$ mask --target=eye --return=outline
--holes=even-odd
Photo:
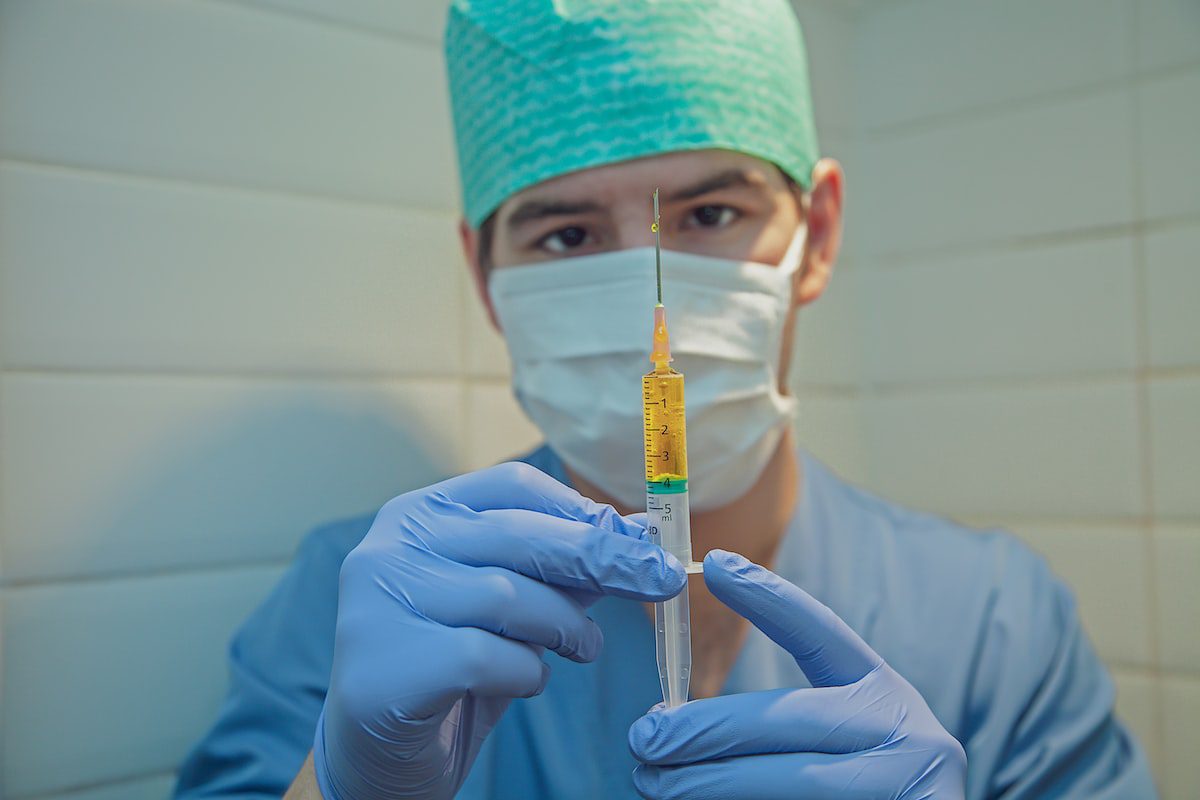
[[[579,226],[569,226],[550,233],[539,242],[538,246],[548,251],[556,253],[563,253],[579,247],[587,242],[589,238],[586,229]]]
[[[725,227],[737,217],[737,211],[730,206],[711,204],[697,207],[690,212],[687,222],[690,227],[713,228]]]

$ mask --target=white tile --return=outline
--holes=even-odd
[[[508,384],[496,381],[470,383],[467,390],[467,403],[466,448],[468,469],[480,469],[522,455],[543,441],[541,433],[525,415],[517,403]]]
[[[1138,36],[1138,57],[1140,70],[1148,70],[1200,62],[1200,5],[1194,0],[1137,0]]]
[[[862,376],[862,353],[861,328],[865,311],[862,297],[858,287],[861,276],[852,270],[842,271],[835,269],[829,286],[824,294],[811,304],[799,310],[789,382],[794,385],[829,385],[841,386],[856,385]]]
[[[1146,315],[1151,365],[1165,367],[1200,366],[1200,227],[1190,227],[1148,235],[1145,242],[1147,285],[1146,294],[1147,302]]]
[[[466,352],[465,356],[467,373],[473,377],[497,378],[508,379],[511,369],[509,355],[503,336],[492,322],[467,267],[461,269],[461,282],[462,304],[464,308],[465,328],[464,336]]]
[[[461,393],[458,382],[362,384],[172,378],[124,378],[8,375],[3,379],[0,409],[4,506],[2,510],[5,577],[9,579],[98,574],[287,557],[302,534],[331,518],[370,512],[398,493],[430,482],[458,464]]]
[[[820,156],[837,159],[843,166],[852,165],[854,161],[853,151],[858,138],[856,131],[852,128],[838,128],[827,125],[825,132],[821,133],[819,142]],[[819,126],[818,131],[823,130]],[[843,241],[843,249],[846,242]],[[822,123],[818,122],[818,126]]]
[[[1046,558],[1055,572],[1068,584],[1075,594],[1081,619],[1089,636],[1102,658],[1108,663],[1129,666],[1152,666],[1152,620],[1149,599],[1149,537],[1136,526],[1018,523],[1010,528]]]
[[[852,482],[863,483],[868,477],[862,438],[861,404],[857,393],[841,394],[823,394],[819,392],[802,391],[798,394],[799,406],[797,428],[797,437],[801,445],[842,477]]]
[[[226,687],[225,648],[233,629],[276,581],[281,570],[269,568],[7,589],[4,622],[6,646],[2,705],[5,796],[53,790],[172,768],[211,722]]]
[[[6,224],[0,243],[0,339],[6,366],[363,373],[458,374],[461,362],[458,275],[461,259],[452,215],[108,176],[10,165],[0,166],[0,213]]]
[[[1158,614],[1158,634],[1162,665],[1166,669],[1200,673],[1200,525],[1184,526],[1161,525],[1155,528],[1156,585]]]
[[[1163,682],[1164,738],[1166,761],[1166,774],[1162,786],[1163,800],[1193,800],[1200,795],[1200,761],[1196,758],[1200,750],[1200,725],[1196,725],[1200,717],[1200,681],[1193,678],[1166,678]]]
[[[931,130],[899,134],[864,142],[856,190],[861,199],[858,212],[864,247],[873,253],[925,251],[941,247],[1019,238],[1128,222],[1133,218],[1131,105],[1124,90],[1113,91],[950,123]]]
[[[1132,370],[1136,365],[1136,286],[1132,239],[1123,237],[1074,244],[1028,248],[924,261],[890,269],[859,271],[865,287],[868,327],[865,346],[871,380],[885,382],[1033,376],[1058,376],[1108,370]]]
[[[62,0],[7,5],[0,33],[0,92],[6,109],[0,117],[0,153],[10,157],[240,185],[363,198],[452,210],[457,196],[444,68],[435,48],[361,33],[289,15],[271,14],[229,3],[160,3],[149,0],[116,0],[82,5]]]
[[[1200,139],[1200,67],[1183,74],[1166,77],[1139,86],[1139,139],[1145,213],[1150,218],[1200,215],[1200,149],[1195,145]]]
[[[1183,518],[1194,519],[1200,516],[1200,458],[1200,379],[1196,378],[1154,380],[1150,382],[1151,443],[1154,509],[1159,518]]]
[[[171,796],[175,781],[175,774],[167,773],[127,780],[119,780],[49,795],[37,794],[37,800],[162,800]]]
[[[957,0],[922,0],[918,2],[865,3],[855,50],[860,119],[869,128],[1024,99],[1028,97],[1116,81],[1128,73],[1132,63],[1123,0],[1060,0],[1051,4],[1038,0],[1010,0],[987,3],[964,3]]]
[[[450,0],[406,0],[400,3],[393,0],[245,0],[267,8],[273,8],[355,26],[378,32],[417,38],[435,44],[440,43]]]
[[[874,488],[917,507],[954,515],[997,515],[1032,518],[1131,516],[1143,513],[1139,479],[1136,401],[1133,384],[1103,382],[1092,385],[890,392],[865,399],[865,446]]]
[[[1144,672],[1127,672],[1114,668],[1112,675],[1116,689],[1116,711],[1119,718],[1129,728],[1146,753],[1156,779],[1161,782],[1163,755],[1160,741],[1161,719],[1161,708],[1159,700],[1159,679]]]

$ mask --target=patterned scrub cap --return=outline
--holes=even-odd
[[[803,41],[798,22],[786,0],[453,0],[445,33],[445,48],[465,217],[476,228],[510,195],[542,181],[582,169],[661,153],[712,148],[732,150],[771,161],[806,188],[818,154]]]

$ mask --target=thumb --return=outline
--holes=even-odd
[[[884,662],[837,614],[801,589],[768,570],[737,554],[722,550],[712,550],[704,560],[705,582],[712,593],[727,606],[748,620],[793,656],[814,687],[840,686],[854,683]]]

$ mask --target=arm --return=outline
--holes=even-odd
[[[794,656],[814,688],[772,690],[693,701],[672,709],[655,708],[630,728],[630,746],[639,762],[634,781],[643,797],[661,800],[699,796],[785,798],[807,794],[846,797],[1042,799],[1156,797],[1144,755],[1112,714],[1113,686],[1081,631],[1070,593],[1033,554],[1016,544],[1005,559],[1006,578],[997,590],[968,705],[977,720],[962,747],[946,732],[919,694],[830,611],[795,586],[733,554],[713,550],[705,560],[705,580],[714,596],[748,619]]]
[[[926,798],[953,800],[964,798],[967,758],[959,742],[944,729],[918,692],[828,608],[796,586],[736,554],[714,549],[704,559],[704,580],[715,597],[748,620],[791,655],[813,686],[752,692],[691,701],[673,708],[656,707],[630,727],[629,740],[633,757],[642,762],[634,772],[635,787],[646,800],[688,800],[692,798],[771,800],[800,797],[836,797],[851,800],[920,800]]]
[[[378,796],[379,786],[420,798],[447,798],[457,793],[490,731],[513,698],[539,694],[550,670],[541,657],[545,649],[582,663],[598,656],[604,637],[585,609],[606,593],[638,600],[659,600],[679,592],[685,577],[681,564],[645,539],[644,525],[590,501],[528,465],[505,464],[402,495],[385,505],[362,540],[320,555],[299,558],[272,595],[241,629],[231,648],[231,690],[216,727],[193,752],[181,770],[177,797],[281,797],[289,785],[323,798]]]
[[[646,539],[644,524],[587,499],[531,466],[510,463],[462,476],[395,498],[383,507],[364,540],[344,560],[340,574],[337,621],[329,688],[313,739],[313,773],[324,798],[445,800],[458,794],[492,730],[513,700],[542,693],[551,669],[542,657],[546,650],[582,664],[596,659],[603,645],[603,635],[586,610],[604,594],[642,601],[659,600],[678,594],[686,579],[682,564]]]
[[[980,682],[977,704],[987,707],[996,729],[1008,732],[995,754],[995,768],[990,775],[971,776],[979,796],[1009,800],[1029,798],[1156,798],[1146,757],[1134,739],[1114,715],[1115,691],[1111,680],[1083,631],[1071,592],[1036,555],[1016,544],[1011,556],[1013,562],[990,623],[988,641],[981,660],[995,664],[991,680]]]
[[[282,796],[307,754],[326,690],[332,654],[337,597],[337,575],[343,558],[368,530],[371,520],[370,516],[318,529],[303,540],[290,567],[263,603],[248,617],[231,641],[228,654],[229,688],[215,724],[190,752],[180,769],[175,797],[185,799],[215,797],[265,798]]]

